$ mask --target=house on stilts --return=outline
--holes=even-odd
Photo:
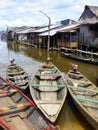
[[[86,5],[84,10],[81,16],[80,17],[78,22],[80,23],[80,32],[79,37],[80,35],[79,39],[79,43],[82,48],[84,48],[85,51],[86,49],[90,51],[98,51],[98,6],[90,6]]]

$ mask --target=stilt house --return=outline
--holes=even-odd
[[[82,14],[79,19],[79,23],[81,24],[80,27],[80,39],[79,37],[80,42],[79,43],[86,48],[83,49],[87,48],[92,51],[96,50],[97,48],[98,50],[98,6],[88,6],[86,5],[84,10]]]

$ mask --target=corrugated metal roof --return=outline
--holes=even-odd
[[[43,32],[49,29],[48,28],[48,27],[44,27],[44,28],[33,31],[36,32],[40,32],[38,33]]]
[[[50,36],[52,36],[56,34],[56,32],[57,31],[53,30],[51,31],[50,32]],[[43,33],[39,34],[39,36],[47,36],[48,34],[48,32]]]
[[[66,20],[59,21],[54,24],[50,26],[50,29],[52,29],[64,26],[65,25],[66,26],[71,23],[74,22],[76,22],[70,19],[68,19]],[[41,29],[38,29],[32,32],[38,32],[39,33],[43,32],[48,31],[49,28],[47,27],[45,27]]]
[[[51,30],[50,31],[50,36],[52,36],[56,34],[58,32],[66,32],[71,30],[74,29],[80,25],[78,24],[74,24],[67,26],[55,29]],[[47,32],[39,34],[39,36],[47,36],[48,34],[48,30]]]
[[[36,32],[40,32],[38,33],[44,32],[48,30],[48,27],[47,27],[33,31]],[[50,29],[57,28],[64,25],[59,24],[57,25],[56,23],[55,25],[51,25],[50,28]]]
[[[30,28],[28,29],[17,32],[17,34],[24,34],[32,32],[36,29],[34,28]]]
[[[59,32],[63,31],[64,33],[64,29],[66,32],[66,30],[70,30],[79,26],[81,24],[72,24],[68,26],[66,26],[58,30],[58,32]]]

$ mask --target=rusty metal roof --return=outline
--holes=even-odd
[[[63,25],[63,27],[51,30],[50,31],[50,36],[52,36],[56,34],[58,32],[66,32],[71,31],[75,29],[79,28],[79,24],[72,24],[64,27]],[[40,36],[47,36],[48,35],[48,31],[40,34],[38,35]]]
[[[31,28],[27,29],[17,32],[17,34],[26,34],[34,31],[36,29],[34,28]]]

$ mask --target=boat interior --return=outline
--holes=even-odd
[[[67,80],[70,90],[71,91],[74,98],[80,101],[80,104],[82,104],[84,108],[85,108],[87,112],[95,114],[94,116],[93,114],[93,119],[94,117],[97,121],[98,118],[95,117],[98,117],[98,100],[97,102],[98,96],[98,88],[90,81],[84,76],[78,72],[79,73],[75,73],[75,75],[79,76],[78,75],[82,77],[82,78],[77,80],[77,78],[73,78],[73,74],[72,70],[68,72],[68,75]],[[72,78],[71,76],[72,73]],[[92,114],[91,115],[92,117]]]
[[[42,114],[39,114],[41,113],[37,111],[36,107],[35,107],[25,98],[24,97],[21,93],[17,92],[17,91],[14,87],[10,87],[10,84],[6,83],[1,79],[0,80],[0,88],[1,86],[0,91],[0,116],[4,118],[6,122],[16,130],[40,130],[44,128],[47,128],[48,126],[47,120],[46,122],[44,118],[43,120]]]
[[[33,81],[35,82],[32,82],[32,87],[35,89],[32,91],[36,91],[34,93],[35,96],[34,96],[36,100],[41,100],[48,101],[52,102],[58,100],[62,100],[64,96],[63,95],[65,92],[64,88],[66,84],[65,83],[63,79],[62,80],[62,75],[56,71],[57,72],[53,71],[49,71],[51,70],[41,71],[43,70],[39,71],[35,74],[34,80]]]

